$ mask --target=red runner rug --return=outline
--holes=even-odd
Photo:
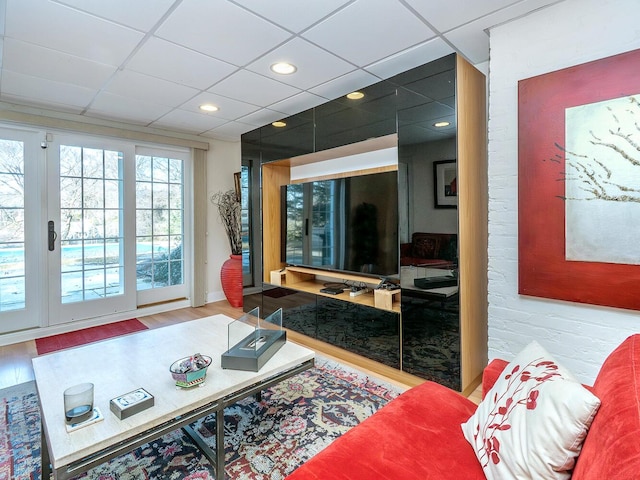
[[[59,350],[119,336],[147,329],[145,325],[137,319],[132,319],[84,329],[67,333],[36,339],[36,346],[38,355],[49,353]]]

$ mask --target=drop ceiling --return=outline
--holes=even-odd
[[[21,109],[51,116],[73,114],[93,122],[104,121],[200,136],[204,139],[239,140],[241,134],[281,118],[295,114],[456,51],[478,67],[489,60],[489,28],[555,3],[559,0],[329,0],[61,0],[0,0],[0,39],[1,45],[0,108]],[[297,65],[296,73],[285,77],[271,72],[270,65],[283,60]],[[218,106],[217,112],[203,113],[198,107],[206,102]]]

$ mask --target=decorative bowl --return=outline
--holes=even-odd
[[[192,356],[182,358],[173,362],[170,368],[170,372],[178,387],[188,388],[202,384],[205,379],[208,366],[210,365],[212,360],[211,357],[204,355],[197,354]]]

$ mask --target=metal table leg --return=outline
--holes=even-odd
[[[224,480],[225,476],[225,456],[224,433],[224,408],[220,408],[216,413],[216,480]]]
[[[48,447],[46,440],[44,424],[41,419],[41,478],[44,480],[50,480],[52,473],[52,467],[50,461],[50,457]]]

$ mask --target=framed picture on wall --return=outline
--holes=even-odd
[[[518,86],[519,103],[518,176],[519,294],[635,310],[640,310],[640,297],[636,291],[640,281],[640,246],[637,233],[637,220],[640,216],[640,134],[638,119],[640,115],[640,50],[633,51],[521,80]]]
[[[458,202],[457,179],[457,166],[455,160],[445,160],[443,161],[437,161],[433,163],[434,179],[434,201],[435,208],[457,208]]]

